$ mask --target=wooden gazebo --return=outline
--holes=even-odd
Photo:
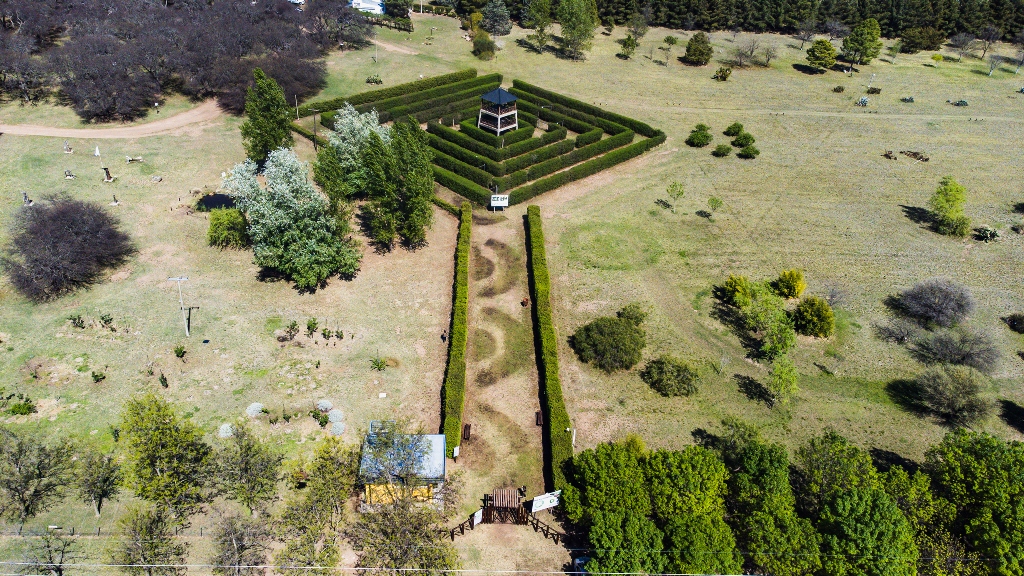
[[[518,488],[494,489],[491,494],[484,496],[483,523],[502,523],[527,524],[527,513],[522,504],[523,492]]]
[[[517,97],[500,87],[485,94],[481,98],[481,107],[478,118],[478,128],[494,132],[498,136],[507,131],[518,129],[518,124],[516,103]]]

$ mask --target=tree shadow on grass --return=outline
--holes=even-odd
[[[805,74],[812,75],[819,75],[825,73],[824,69],[815,68],[815,67],[800,63],[795,63],[791,66],[797,71]]]
[[[887,472],[894,466],[900,466],[911,475],[920,469],[920,464],[897,453],[875,447],[869,449],[872,460],[876,468],[881,472]]]
[[[896,404],[906,411],[919,416],[927,416],[929,411],[923,402],[920,390],[916,382],[912,380],[902,379],[896,379],[886,384],[885,390],[890,399]]]
[[[774,398],[768,389],[762,384],[753,378],[744,375],[736,374],[733,377],[737,383],[739,391],[745,395],[750,400],[763,403],[770,408],[774,405]]]
[[[1006,424],[1018,432],[1024,435],[1024,407],[1021,406],[1010,400],[1000,400],[1000,417]]]
[[[899,205],[906,218],[907,218],[912,222],[929,228],[934,225],[934,216],[931,211],[925,208],[921,207],[903,205]]]
[[[746,326],[741,312],[737,309],[720,301],[716,301],[713,306],[710,315],[715,319],[730,329],[739,339],[741,344],[748,352],[748,357],[753,358],[758,357],[760,350],[760,342],[754,338]]]

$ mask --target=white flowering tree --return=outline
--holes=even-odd
[[[254,261],[257,265],[276,270],[291,278],[299,289],[306,290],[318,288],[333,274],[352,275],[357,271],[361,257],[354,240],[344,237],[345,231],[330,213],[328,202],[307,179],[308,165],[300,161],[291,150],[279,149],[270,153],[264,167],[266,186],[261,186],[257,179],[257,165],[249,160],[235,166],[225,180],[225,187],[235,196],[238,207],[247,217],[247,228],[253,245]]]
[[[361,156],[369,141],[371,134],[377,134],[385,144],[391,140],[391,129],[381,125],[376,110],[361,114],[350,104],[346,103],[344,108],[338,110],[334,123],[334,133],[329,136],[329,145],[321,148],[313,167],[315,180],[329,197],[332,209],[336,209],[339,203],[349,199],[353,194],[360,192],[358,178],[362,168]]]

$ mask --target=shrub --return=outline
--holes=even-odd
[[[703,66],[709,63],[713,55],[713,48],[709,38],[706,33],[699,31],[692,36],[687,43],[683,61],[688,64],[696,66]]]
[[[530,286],[534,304],[533,308],[535,333],[539,351],[538,366],[541,378],[541,404],[545,414],[543,433],[547,449],[544,455],[550,455],[550,461],[546,463],[546,475],[550,475],[551,483],[555,489],[562,489],[568,486],[564,473],[564,465],[573,455],[571,436],[563,432],[572,425],[564,403],[559,375],[558,352],[558,341],[554,326],[550,301],[550,278],[547,267],[543,233],[539,206],[529,206],[527,213],[527,240]]]
[[[712,155],[716,157],[725,157],[729,155],[732,151],[732,147],[726,144],[720,144],[712,151]]]
[[[647,312],[641,304],[637,303],[630,303],[617,312],[617,318],[628,321],[637,326],[639,326],[645,322],[648,316]]]
[[[802,272],[797,269],[791,269],[781,272],[779,276],[772,284],[774,291],[780,296],[787,299],[798,298],[806,288],[806,283]]]
[[[469,259],[472,223],[472,207],[468,202],[464,202],[461,207],[459,234],[456,247],[453,309],[448,341],[449,349],[442,394],[442,418],[448,453],[450,456],[454,448],[460,444],[465,400],[466,365],[466,354],[468,322],[468,291]]]
[[[842,93],[845,91],[845,87],[841,85],[838,85],[833,88],[833,92],[838,93]]]
[[[970,218],[964,215],[957,215],[959,216],[945,217],[937,219],[936,231],[944,235],[951,236],[959,238],[963,238],[967,237],[971,230],[971,222]]]
[[[781,355],[773,361],[766,388],[772,394],[772,404],[784,404],[788,403],[790,397],[798,391],[797,383],[798,379],[798,374],[794,364],[788,355]]]
[[[1011,330],[1019,334],[1024,334],[1024,314],[1020,313],[1012,313],[1003,320]]]
[[[753,285],[745,276],[739,275],[730,275],[720,288],[721,297],[724,302],[739,308],[745,308],[751,304],[753,295]]]
[[[732,72],[732,68],[723,66],[718,69],[712,78],[719,81],[726,82],[730,76]]]
[[[312,338],[317,331],[319,327],[318,319],[314,317],[307,319],[306,328],[306,336]]]
[[[724,135],[733,137],[737,136],[743,132],[743,124],[736,122],[726,128],[726,129],[723,133]]]
[[[747,146],[751,145],[755,142],[755,138],[750,134],[746,132],[741,132],[731,142],[732,146],[739,148],[743,148]]]
[[[68,317],[68,321],[69,320],[73,327],[80,329],[85,329],[85,322],[80,314],[76,314]]]
[[[946,176],[941,181],[939,186],[929,200],[929,206],[937,223],[937,230],[943,234],[964,237],[970,232],[970,222],[964,215],[964,206],[966,199],[966,189],[950,176]]]
[[[656,391],[666,397],[681,396],[690,396],[698,391],[697,385],[699,378],[697,371],[688,363],[671,356],[662,356],[648,362],[640,374],[642,380]]]
[[[924,281],[901,293],[896,301],[896,306],[901,312],[926,324],[950,327],[962,321],[973,311],[975,304],[973,297],[968,289],[948,279],[936,278]]]
[[[5,269],[15,289],[25,297],[37,301],[45,301],[90,286],[99,281],[104,270],[122,265],[135,251],[129,236],[121,231],[119,221],[100,206],[64,196],[55,196],[44,202],[20,208],[15,217],[11,232],[11,240],[0,258],[0,266]]]
[[[834,311],[825,299],[814,296],[803,299],[795,309],[793,318],[796,331],[800,334],[822,338],[827,338],[834,332],[835,324]]]
[[[969,366],[982,372],[989,373],[993,371],[999,362],[1000,356],[999,350],[987,335],[961,330],[943,331],[923,336],[915,342],[913,350],[918,359],[924,362],[932,364],[944,364]]]
[[[484,30],[477,30],[473,39],[473,48],[472,53],[481,60],[492,60],[497,49],[497,46],[488,33]]]
[[[600,317],[581,327],[570,337],[569,343],[582,362],[591,363],[608,373],[623,369],[630,369],[640,362],[642,351],[646,344],[646,334],[641,326],[628,319],[617,317]]]
[[[241,211],[236,208],[211,209],[209,216],[208,241],[209,245],[224,248],[245,248],[249,242],[245,218]]]
[[[182,345],[176,345],[173,350],[175,357],[179,359],[183,359],[186,354],[186,348]]]
[[[690,134],[685,141],[687,145],[698,148],[707,146],[712,140],[712,135],[707,130],[698,130],[694,129]]]
[[[760,350],[763,356],[768,359],[774,359],[789,352],[795,345],[795,331],[792,320],[788,315],[782,314],[775,317],[763,331]]]
[[[748,305],[741,307],[747,328],[759,332],[764,332],[786,314],[785,307],[785,301],[779,296],[764,282],[751,284],[751,297]]]
[[[750,145],[741,149],[737,154],[738,157],[745,159],[753,159],[757,157],[760,153],[759,149],[752,145]]]
[[[18,416],[25,416],[38,412],[35,403],[31,400],[27,398],[19,402],[13,403],[8,406],[7,411],[8,414]]]
[[[91,377],[94,383],[98,383],[106,379],[106,375],[102,372],[91,371]]]
[[[869,87],[867,90],[867,94],[872,95],[876,95],[881,93],[881,88],[875,87]]]
[[[915,381],[923,404],[935,415],[954,425],[968,426],[986,417],[991,410],[991,404],[982,399],[980,394],[984,378],[970,367],[945,365],[931,368],[920,375]]]

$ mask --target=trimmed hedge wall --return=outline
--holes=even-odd
[[[558,121],[563,121],[566,117],[598,127],[610,134],[614,135],[629,129],[624,126],[615,122],[592,115],[582,111],[571,108],[546,100],[528,92],[512,89],[513,93],[520,97],[520,101],[538,107],[538,112],[542,117],[547,113],[558,114],[553,118]]]
[[[530,112],[534,112],[542,119],[550,123],[556,123],[580,134],[593,130],[595,126],[580,120],[546,108],[541,109],[539,105],[524,99],[518,101],[519,108],[525,108]]]
[[[325,110],[335,110],[343,106],[346,101],[355,106],[366,103],[408,94],[477,77],[477,69],[471,69],[423,79],[390,87],[327,100],[307,103],[299,107],[299,115],[305,117],[313,114],[312,109]]]
[[[433,160],[434,165],[441,167],[473,182],[481,186],[489,188],[494,184],[494,177],[488,172],[462,161],[435,150]]]
[[[594,130],[578,135],[575,141],[575,145],[580,148],[593,143],[599,141],[603,135],[604,131],[599,128],[595,128]]]
[[[567,107],[576,110],[586,113],[599,118],[603,118],[626,127],[648,138],[656,138],[660,131],[645,123],[622,115],[606,111],[596,106],[582,102],[519,80],[513,80],[513,88]]]
[[[481,155],[498,162],[518,156],[564,138],[566,134],[565,130],[548,132],[541,138],[532,138],[501,148],[496,148],[483,143],[459,131],[443,126],[436,122],[428,122],[427,131],[469,151]]]
[[[461,207],[460,224],[455,257],[455,273],[451,324],[449,332],[449,343],[448,360],[442,392],[443,428],[446,439],[446,451],[448,456],[452,456],[453,449],[459,445],[461,439],[463,411],[465,402],[467,333],[468,329],[468,289],[470,244],[472,217],[472,208],[470,202],[463,202]]]
[[[325,139],[318,135],[314,136],[313,132],[293,122],[290,126],[291,130],[310,140],[315,142],[322,146],[328,145],[330,143]]]
[[[473,152],[446,140],[432,133],[427,133],[428,143],[435,152],[439,152],[471,165],[476,166],[483,164],[488,172],[494,176],[504,176],[506,168],[502,164],[484,156]]]
[[[531,124],[525,123],[515,130],[510,132],[506,132],[504,136],[499,137],[485,130],[476,127],[477,119],[471,118],[466,118],[460,124],[460,131],[466,135],[492,147],[498,148],[502,147],[502,140],[504,139],[505,147],[528,139],[532,137],[535,127]]]
[[[437,108],[459,102],[471,100],[479,100],[480,90],[491,90],[499,86],[501,83],[489,83],[482,87],[476,87],[456,92],[449,93],[442,96],[426,100],[417,101],[406,105],[388,109],[385,114],[381,114],[381,122],[433,108]],[[457,109],[460,109],[464,106],[460,103]]]
[[[547,490],[560,490],[567,486],[564,470],[565,462],[573,457],[572,434],[566,431],[572,426],[563,398],[559,372],[558,341],[554,326],[550,298],[551,283],[546,261],[546,253],[539,206],[531,205],[527,211],[528,261],[530,286],[533,303],[533,315],[539,374],[542,380],[541,393],[541,406],[544,413],[543,432]]]
[[[420,101],[439,97],[456,92],[460,92],[467,89],[496,83],[500,85],[502,78],[502,74],[494,73],[428,89],[381,100],[370,101],[355,107],[361,114],[376,108],[378,112],[414,103]]]
[[[448,202],[440,198],[435,195],[431,197],[432,203],[449,213],[456,217],[460,217],[461,213],[459,208]]]
[[[565,154],[573,150],[575,144],[573,140],[562,140],[553,144],[509,159],[502,163],[504,169],[504,173],[509,174],[528,168],[533,165],[551,158]]]
[[[434,165],[432,167],[435,181],[439,184],[447,188],[465,198],[482,206],[488,206],[490,202],[490,198],[491,192],[478,184],[441,167]]]

